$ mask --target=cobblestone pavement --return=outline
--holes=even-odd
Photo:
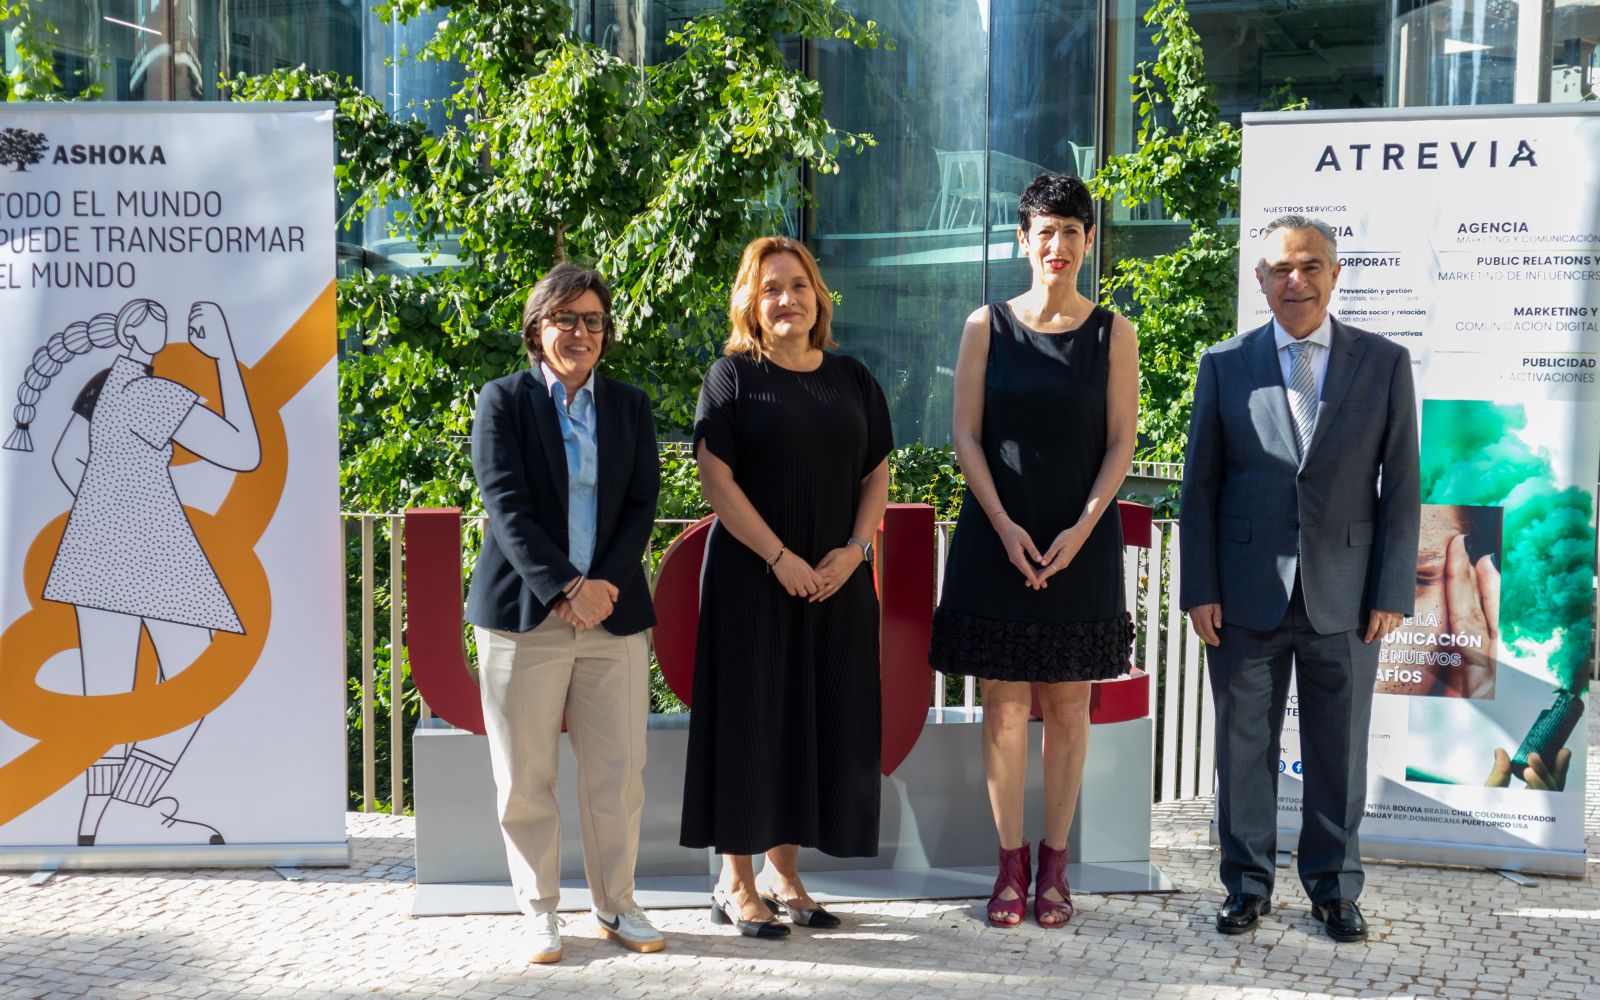
[[[562,964],[533,967],[522,962],[518,916],[410,919],[411,820],[351,814],[349,828],[356,860],[350,869],[308,871],[308,880],[290,884],[270,871],[135,871],[62,874],[41,887],[28,887],[25,876],[0,875],[0,1000],[276,997],[488,998],[501,996],[574,997],[940,997],[1319,998],[1330,996],[1405,997],[1600,997],[1600,749],[1589,754],[1588,879],[1539,878],[1536,888],[1522,888],[1489,871],[1371,863],[1362,902],[1375,930],[1369,943],[1335,945],[1309,919],[1306,899],[1293,878],[1281,881],[1274,913],[1255,934],[1226,938],[1210,929],[1221,894],[1207,837],[1209,799],[1157,807],[1154,860],[1184,891],[1166,896],[1078,896],[1078,914],[1066,930],[992,930],[983,921],[983,900],[836,906],[844,925],[831,933],[799,929],[785,942],[756,941],[708,923],[703,910],[653,911],[670,944],[660,953],[639,957],[589,935],[586,915],[571,916]],[[1600,748],[1599,724],[1591,726],[1591,746]]]

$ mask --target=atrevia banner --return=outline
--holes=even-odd
[[[1254,275],[1267,222],[1293,212],[1326,222],[1337,232],[1340,270],[1331,309],[1341,321],[1404,344],[1411,355],[1418,397],[1423,505],[1414,615],[1383,639],[1369,742],[1368,809],[1361,828],[1364,855],[1583,874],[1587,690],[1593,659],[1596,484],[1600,462],[1600,110],[1574,105],[1535,105],[1245,115],[1240,244],[1239,331],[1254,330],[1272,318]],[[1300,797],[1297,710],[1291,700],[1283,746],[1279,829],[1298,830]]]
[[[338,519],[333,114],[329,104],[0,104],[0,777],[0,867],[334,862],[346,857],[341,533]]]

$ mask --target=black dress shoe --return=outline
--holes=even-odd
[[[711,895],[712,905],[709,915],[710,923],[722,925],[733,924],[743,936],[768,939],[787,937],[790,933],[790,928],[778,922],[775,917],[762,921],[750,921],[742,919],[736,901],[722,894],[719,889],[714,889]]]
[[[1355,900],[1341,899],[1332,900],[1320,905],[1312,905],[1312,916],[1323,923],[1330,937],[1339,942],[1363,941],[1368,937],[1368,926]]]
[[[775,891],[769,889],[767,893],[762,893],[760,897],[775,916],[780,915],[786,911],[792,923],[796,925],[814,928],[830,928],[839,926],[841,922],[838,917],[830,913],[820,906],[813,908],[802,908],[794,906],[779,897]]]
[[[1262,896],[1248,893],[1231,893],[1216,914],[1216,928],[1224,934],[1237,934],[1250,932],[1258,927],[1261,916],[1270,913],[1271,907],[1270,900]]]

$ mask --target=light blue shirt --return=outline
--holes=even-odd
[[[587,575],[593,560],[597,519],[597,500],[598,442],[596,412],[593,389],[595,377],[592,371],[587,381],[576,393],[569,411],[565,386],[546,363],[541,362],[541,367],[559,418],[568,470],[568,500],[569,560],[581,574]]]

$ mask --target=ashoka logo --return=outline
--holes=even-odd
[[[0,166],[14,164],[18,172],[26,172],[28,166],[40,163],[49,147],[47,138],[44,134],[13,127],[8,127],[0,131]]]
[[[50,164],[166,165],[167,161],[160,145],[75,144],[70,146],[56,144]],[[43,163],[52,147],[45,134],[8,126],[0,131],[0,167],[13,164],[18,172],[26,172],[29,167]]]
[[[167,164],[161,146],[75,144],[70,147],[63,145],[57,145],[51,163],[56,164],[104,164],[123,165]]]

